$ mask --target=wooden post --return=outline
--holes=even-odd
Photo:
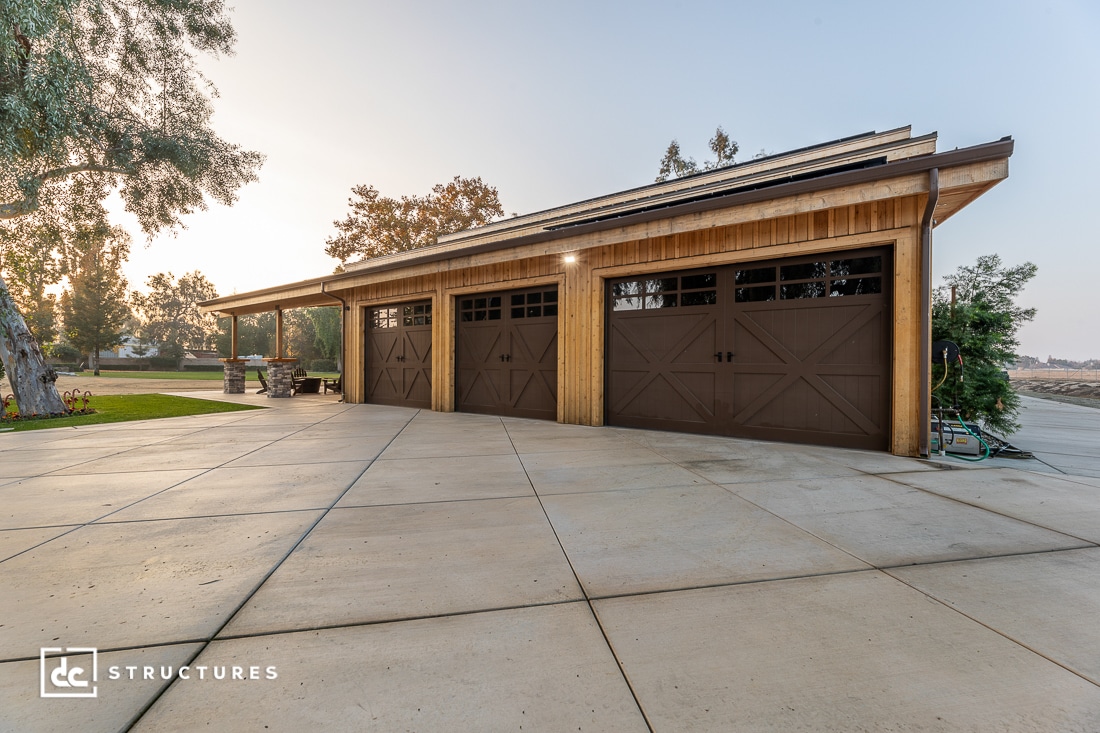
[[[284,358],[283,326],[283,312],[281,308],[276,308],[276,358]]]
[[[238,345],[238,316],[234,314],[231,321],[231,358],[235,360],[238,359],[239,354]]]

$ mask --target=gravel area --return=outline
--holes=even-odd
[[[62,374],[55,385],[60,392],[76,390],[81,392],[90,391],[92,395],[142,394],[152,393],[194,391],[208,391],[212,389],[221,389],[221,380],[162,379],[95,377],[89,374],[71,376]],[[0,381],[0,392],[5,396],[11,393],[11,388],[6,378]],[[259,388],[249,384],[249,393]]]

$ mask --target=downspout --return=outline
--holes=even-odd
[[[341,304],[340,318],[341,334],[341,338],[340,351],[341,355],[340,364],[340,373],[341,395],[340,402],[346,402],[346,395],[347,385],[344,378],[347,356],[345,349],[345,337],[346,333],[345,322],[345,313],[348,309],[347,303],[345,299],[332,293],[327,292],[325,288],[326,284],[323,280],[321,283],[321,294],[338,300]]]
[[[939,197],[938,168],[931,168],[929,172],[929,195],[921,225],[921,250],[922,254],[921,293],[921,328],[920,337],[921,379],[919,421],[919,456],[925,458],[930,458],[931,399],[931,286],[933,214]]]

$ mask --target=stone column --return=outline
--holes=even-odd
[[[293,382],[293,372],[299,360],[293,358],[265,358],[264,362],[268,365],[268,388],[267,397],[272,398],[283,398],[292,396]]]
[[[242,359],[231,358],[222,360],[224,367],[224,379],[223,394],[244,394],[246,391],[245,385],[247,361]]]

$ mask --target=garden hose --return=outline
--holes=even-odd
[[[990,448],[986,441],[969,429],[961,415],[959,418],[959,423],[965,431],[980,442],[984,449],[984,453],[981,457],[972,458],[955,454],[951,454],[956,458],[970,462],[978,462],[987,459],[990,455]]]
[[[948,367],[947,352],[946,348],[943,352],[944,362],[943,360],[944,368],[944,373],[942,378],[939,384],[932,388],[932,393],[939,389],[945,382],[947,378],[948,372]]]

